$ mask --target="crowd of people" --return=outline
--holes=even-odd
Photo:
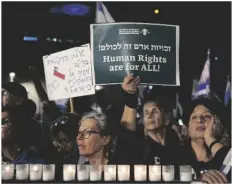
[[[73,104],[78,108],[72,113],[64,113],[60,111],[53,102],[49,101],[39,79],[35,78],[34,83],[43,105],[44,112],[49,118],[52,123],[47,131],[42,123],[34,119],[36,107],[32,100],[28,99],[26,89],[18,83],[12,82],[2,86],[2,163],[11,163],[15,164],[34,163],[63,165],[64,164],[78,164],[99,165],[114,164],[118,165],[123,164],[133,165],[138,164],[153,165],[157,164],[166,165],[191,165],[195,171],[196,179],[212,183],[226,183],[231,181],[231,172],[226,174],[222,172],[223,162],[231,147],[230,136],[225,126],[227,120],[223,104],[212,97],[201,97],[192,101],[189,109],[185,112],[184,119],[185,129],[176,125],[173,121],[167,101],[164,96],[150,94],[145,97],[143,105],[142,115],[138,120],[137,115],[139,77],[129,75],[124,78],[121,90],[123,98],[123,108],[122,112],[113,106],[107,111],[97,112],[89,107],[85,107],[81,108],[78,104]],[[55,179],[59,180],[62,174]]]

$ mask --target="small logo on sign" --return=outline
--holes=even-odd
[[[143,30],[139,33],[142,33],[145,37],[148,33],[149,34],[151,33],[146,29],[141,29]]]
[[[140,33],[139,29],[119,29],[119,34],[122,35],[126,35],[124,34],[129,35],[138,35]]]

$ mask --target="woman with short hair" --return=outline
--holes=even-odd
[[[146,164],[150,165],[155,164],[170,164],[168,165],[178,164],[179,158],[179,153],[180,141],[175,131],[171,127],[167,125],[170,120],[170,101],[167,100],[163,94],[157,94],[156,97],[150,95],[144,100],[143,109],[143,113],[141,119],[142,124],[141,131],[139,126],[138,126],[136,117],[137,113],[137,87],[140,81],[139,77],[135,77],[132,75],[127,75],[124,80],[122,86],[125,97],[125,105],[123,115],[121,121],[121,125],[123,126],[131,132],[128,136],[133,136],[133,140],[137,143],[137,152],[136,150],[137,159],[136,163],[141,164]]]
[[[226,173],[223,174],[221,169],[223,168],[222,164],[230,148],[226,145],[229,145],[229,135],[224,125],[226,119],[225,116],[225,110],[224,106],[220,102],[215,99],[209,98],[199,98],[199,99],[192,101],[191,107],[187,115],[188,126],[189,138],[189,144],[186,144],[183,151],[183,164],[187,163],[193,166],[196,173],[198,179],[200,179],[209,183],[226,183],[230,178],[230,174]],[[226,174],[228,174],[226,179]]]
[[[136,143],[132,140],[127,138],[127,130],[121,127],[117,128],[113,126],[114,124],[111,118],[93,111],[88,113],[81,119],[78,131],[77,139],[76,139],[78,146],[79,150],[79,154],[83,156],[89,160],[85,164],[95,165],[118,164],[133,164],[134,160],[134,154],[137,148]]]
[[[80,126],[77,137],[77,142],[79,150],[80,155],[84,155],[88,160],[91,165],[104,165],[110,162],[111,157],[113,153],[115,145],[114,143],[115,143],[112,136],[112,124],[106,121],[108,120],[106,116],[102,114],[99,114],[95,112],[91,112],[83,116],[82,120],[80,122]]]

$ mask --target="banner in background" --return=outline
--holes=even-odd
[[[77,47],[66,50],[48,55],[43,56],[43,60],[45,75],[47,91],[48,96],[49,100],[55,100],[81,96],[91,95],[95,93],[95,89],[93,85],[92,70],[92,66],[90,60],[90,49],[89,44]]]
[[[94,78],[95,84],[105,85],[106,84],[117,84],[121,83],[126,75],[133,72],[135,76],[140,76],[140,84],[147,84],[170,85],[180,85],[179,76],[179,26],[173,25],[150,24],[146,23],[108,23],[106,24],[91,24],[91,50],[92,48],[91,56],[94,67]]]

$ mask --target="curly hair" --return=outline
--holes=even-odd
[[[214,126],[215,126],[215,130],[214,134],[215,138],[221,142],[224,145],[228,146],[230,143],[230,136],[226,127],[225,128],[225,124],[227,120],[225,112],[225,108],[223,104],[221,102],[214,98],[210,97],[203,97],[203,96],[198,99],[192,101],[192,103],[188,111],[187,112],[185,119],[186,122],[189,122],[189,119],[193,111],[197,105],[202,105],[209,109],[211,113],[217,117]]]

